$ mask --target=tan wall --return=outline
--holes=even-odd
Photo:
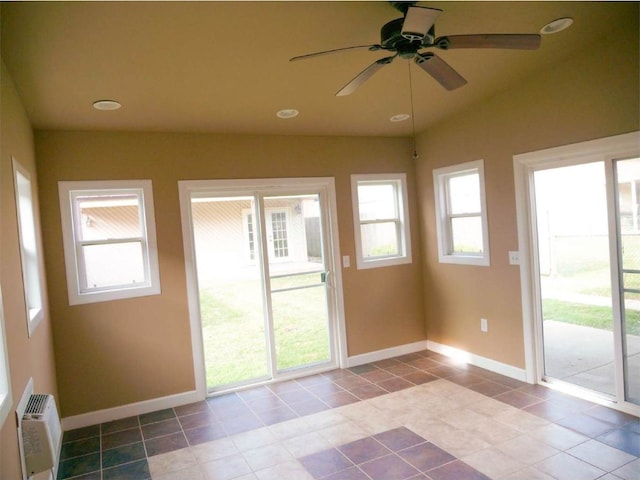
[[[28,333],[20,257],[16,206],[13,181],[12,157],[16,158],[30,173],[34,198],[37,202],[37,181],[34,150],[33,133],[25,112],[3,62],[0,86],[1,94],[0,185],[1,189],[0,208],[0,281],[4,306],[4,315],[10,371],[10,380],[13,397],[13,411],[22,394],[29,379],[33,378],[35,392],[57,394],[51,325],[45,297],[44,318],[29,339]],[[16,479],[21,478],[15,415],[11,411],[1,431],[0,442],[0,479]]]
[[[456,347],[517,367],[524,367],[524,353],[519,268],[508,264],[508,251],[518,249],[513,168],[513,155],[536,150],[639,130],[639,84],[638,19],[636,15],[610,39],[602,38],[582,52],[527,79],[523,83],[431,128],[419,137],[420,160],[417,166],[424,254],[424,290],[429,340]],[[438,262],[432,170],[436,168],[484,158],[491,254],[491,267],[482,267],[442,264]],[[489,319],[489,333],[480,333],[480,317]]]
[[[412,240],[416,253],[414,264],[373,270],[357,271],[354,266],[343,271],[345,309],[349,354],[354,355],[426,339],[425,332],[414,166],[408,139],[386,138],[333,138],[242,136],[195,134],[54,132],[36,132],[36,143],[49,292],[58,362],[57,369],[63,417],[192,390],[194,385],[177,181],[191,179],[334,176],[336,181],[341,254],[350,255],[355,266],[350,183],[350,173],[404,172],[408,173],[412,219]],[[127,179],[150,178],[153,183],[162,295],[68,307],[57,186],[58,180]]]

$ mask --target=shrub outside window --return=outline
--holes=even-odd
[[[352,188],[356,249],[356,260],[358,269],[363,269],[402,264],[411,263],[410,233],[408,212],[405,174],[371,174],[367,175],[352,175]]]
[[[59,182],[59,190],[63,230],[69,299],[70,305],[157,294],[160,290],[151,181],[147,180],[129,181],[83,182]]]
[[[435,169],[433,173],[436,208],[439,255],[439,262],[489,266],[490,262],[484,181],[484,173],[483,160],[447,167]]]

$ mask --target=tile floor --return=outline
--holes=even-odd
[[[316,480],[479,480],[484,479],[525,480],[640,480],[640,419],[542,387],[529,385],[473,366],[456,364],[453,360],[433,352],[425,351],[344,370],[339,370],[215,397],[201,402],[65,432],[58,479],[91,480]]]

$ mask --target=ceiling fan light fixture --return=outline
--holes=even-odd
[[[570,27],[573,23],[573,18],[569,17],[564,17],[555,20],[547,24],[541,28],[540,33],[545,35],[554,34],[562,31]]]
[[[122,106],[120,103],[114,100],[98,100],[93,103],[93,107],[97,110],[104,111],[111,111],[120,109]]]
[[[408,119],[412,117],[408,114],[404,113],[400,114],[397,114],[390,117],[390,121],[393,122],[400,122],[408,120]]]
[[[290,108],[286,109],[284,109],[280,110],[276,113],[277,117],[284,119],[294,118],[294,117],[298,116],[299,112],[298,110]]]

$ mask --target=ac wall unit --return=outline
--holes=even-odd
[[[54,398],[52,395],[42,394],[32,394],[29,399],[21,423],[22,435],[26,468],[29,476],[54,468],[57,462],[61,444],[62,432]]]

